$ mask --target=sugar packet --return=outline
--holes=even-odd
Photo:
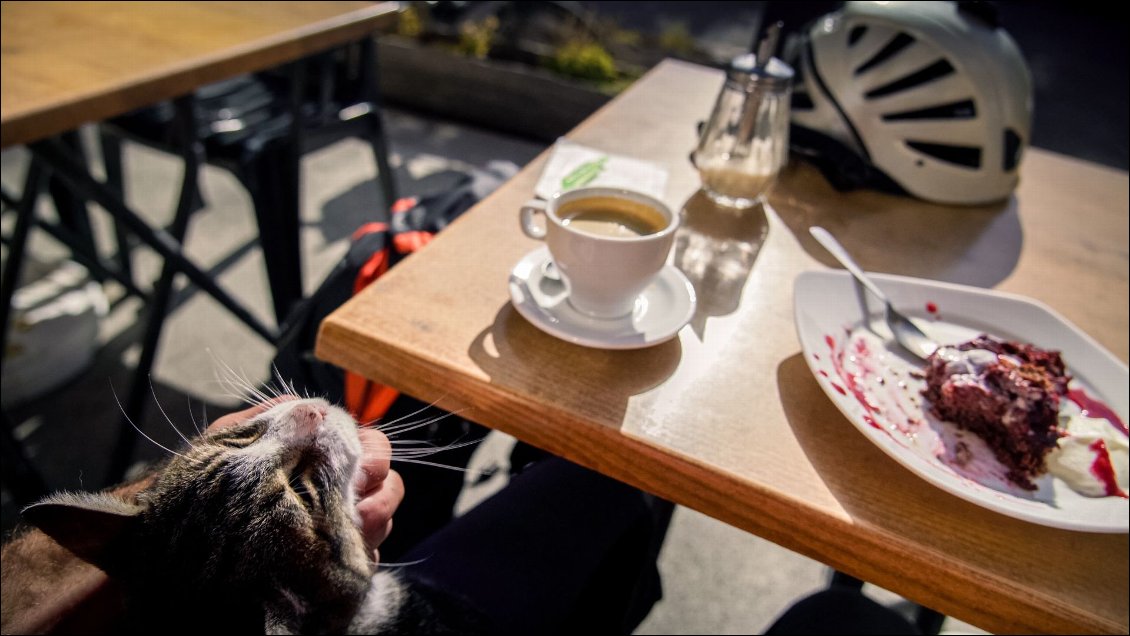
[[[660,200],[664,197],[668,174],[665,168],[656,163],[613,154],[579,144],[560,137],[556,142],[552,153],[535,187],[535,196],[547,200],[556,193],[582,187],[619,187],[642,192]]]

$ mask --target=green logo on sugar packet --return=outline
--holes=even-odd
[[[586,185],[591,182],[603,172],[605,163],[608,159],[607,155],[597,159],[583,163],[577,167],[564,177],[561,182],[561,187],[562,191]]]

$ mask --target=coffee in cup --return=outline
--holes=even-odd
[[[678,216],[664,203],[646,194],[618,188],[588,187],[558,193],[547,201],[533,200],[523,206],[520,216],[521,228],[529,237],[545,241],[566,289],[568,301],[579,312],[595,318],[619,318],[632,313],[636,299],[667,263],[679,222]],[[535,223],[535,216],[544,216],[544,224]]]
[[[617,237],[638,237],[661,232],[669,222],[665,216],[649,204],[629,199],[607,196],[609,197],[595,197],[572,200],[559,206],[556,214],[563,222],[565,226],[588,234]]]

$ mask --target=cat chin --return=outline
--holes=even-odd
[[[373,575],[367,595],[352,620],[348,630],[349,634],[370,634],[386,632],[395,622],[405,601],[407,590],[404,584],[393,574],[383,570]]]

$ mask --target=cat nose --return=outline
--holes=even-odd
[[[315,434],[320,426],[325,420],[327,412],[324,407],[314,404],[300,404],[295,406],[292,412],[292,417],[295,424],[296,433],[303,436],[310,436]]]

